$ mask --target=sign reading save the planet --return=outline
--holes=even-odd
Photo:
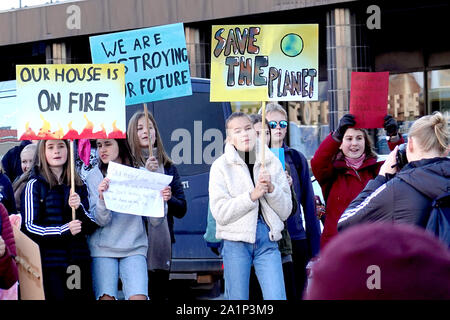
[[[211,101],[281,101],[318,100],[318,24],[313,24],[299,25],[218,25],[212,27],[211,64]]]

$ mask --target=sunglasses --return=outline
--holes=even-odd
[[[275,129],[276,128],[278,123],[279,123],[281,129],[282,128],[286,128],[288,126],[288,122],[285,120],[283,120],[278,122],[274,121],[269,121],[268,124],[271,129]]]

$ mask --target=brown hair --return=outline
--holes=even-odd
[[[142,153],[142,149],[139,142],[139,138],[137,134],[137,130],[138,122],[141,118],[145,116],[145,113],[141,111],[137,111],[132,117],[129,122],[127,132],[127,138],[130,148],[132,155],[133,155],[138,166],[145,166],[146,160]],[[156,122],[154,118],[150,112],[148,114],[148,118],[151,122],[155,130],[155,142],[157,149],[158,154],[156,156],[159,164],[163,164],[165,166],[172,163],[172,161],[165,151],[159,132]],[[150,133],[148,133],[149,137],[149,144],[151,140],[150,137]]]
[[[435,112],[431,115],[423,116],[414,122],[409,131],[409,137],[413,137],[417,139],[420,145],[426,153],[432,150],[435,150],[442,154],[446,152],[448,148],[449,139],[448,126],[447,121],[443,115],[439,112]]]
[[[246,118],[253,124],[251,117],[247,114],[243,112],[233,112],[226,120],[225,125],[225,129],[228,130],[228,126],[230,122],[234,119],[239,118]]]
[[[351,128],[362,132],[363,136],[365,142],[364,153],[366,156],[366,158],[377,157],[377,155],[374,150],[372,140],[367,130],[366,129],[358,128]],[[338,154],[340,153],[344,154],[342,152],[342,150],[339,150]]]
[[[69,186],[71,185],[71,165],[69,148],[69,144],[67,140],[62,140],[66,146],[67,150],[67,160],[63,166],[63,171],[61,177],[61,181],[58,181],[57,177],[54,175],[49,166],[46,159],[45,147],[48,140],[40,140],[37,145],[37,151],[35,154],[33,162],[34,166],[37,170],[37,173],[41,174],[49,184],[51,188],[62,183],[63,183]],[[78,186],[84,185],[76,170],[74,168],[74,177],[75,185]]]

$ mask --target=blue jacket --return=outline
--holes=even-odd
[[[51,188],[46,180],[40,175],[36,174],[36,170],[33,168],[30,178],[21,196],[22,218],[22,231],[39,245],[40,249],[43,267],[66,267],[70,265],[90,261],[90,255],[86,236],[92,233],[98,227],[89,213],[89,206],[87,189],[85,185],[80,186],[76,186],[75,191],[80,196],[81,204],[76,211],[76,218],[82,222],[82,231],[73,237],[70,231],[68,225],[72,218],[72,209],[68,204],[68,200],[70,193],[70,187],[64,184],[58,185]]]
[[[19,145],[12,148],[3,156],[2,160],[2,165],[6,175],[7,175],[11,182],[14,182],[16,178],[20,176],[23,172],[22,170],[21,163],[20,154],[26,145],[31,144],[31,141],[27,140],[23,140]]]
[[[164,174],[173,176],[172,182],[168,185],[171,187],[172,196],[168,202],[168,224],[172,243],[175,243],[174,230],[173,232],[174,217],[179,219],[183,218],[186,213],[187,209],[187,205],[182,184],[181,179],[175,166],[169,164],[164,167]]]
[[[12,186],[12,185],[8,177],[4,174],[0,173],[0,202],[4,205],[8,212],[8,214],[16,214],[17,212],[16,204],[14,196],[14,192]]]
[[[308,162],[302,153],[283,144],[286,161],[290,168],[293,185],[297,198],[297,210],[294,215],[290,216],[287,221],[287,223],[289,234],[292,240],[298,240],[307,239],[312,258],[313,257],[318,254],[320,246],[320,228],[319,221],[316,216],[316,212],[314,198],[314,194],[309,172]],[[303,209],[305,220],[306,232],[303,227],[301,211]]]

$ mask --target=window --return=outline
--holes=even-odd
[[[428,89],[428,109],[431,113],[435,111],[439,111],[444,114],[448,121],[450,121],[450,68],[445,70],[434,70],[427,73]]]

